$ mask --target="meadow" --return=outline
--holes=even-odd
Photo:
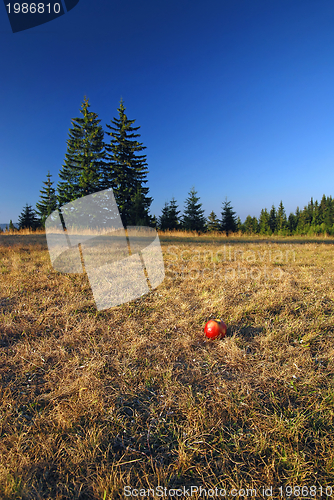
[[[334,343],[333,238],[230,237],[214,234],[160,233],[160,239],[164,257],[166,277],[159,287],[137,300],[105,311],[97,311],[87,277],[83,274],[62,274],[52,269],[44,233],[0,234],[0,499],[5,500],[73,499],[96,500],[143,497],[157,497],[157,485],[176,498],[181,488],[193,488],[191,498],[222,497],[266,497],[264,490],[270,488],[273,497],[331,498],[334,494],[334,445],[333,426],[334,404]],[[223,319],[228,327],[225,339],[206,340],[203,330],[206,322],[214,317]],[[182,499],[190,496],[183,490]]]

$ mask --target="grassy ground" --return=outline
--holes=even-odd
[[[0,374],[0,496],[1,500],[22,499],[111,499],[126,498],[124,487],[147,489],[160,485],[167,490],[193,486],[223,489],[231,496],[231,489],[244,490],[234,497],[253,495],[246,490],[254,487],[258,497],[263,496],[262,488],[272,486],[275,498],[280,496],[279,488],[294,487],[293,496],[298,496],[298,486],[317,488],[301,492],[299,496],[320,498],[320,487],[334,486],[334,454],[333,417],[334,413],[333,346],[334,318],[333,239],[229,238],[180,234],[161,235],[166,271],[165,281],[157,289],[136,301],[97,313],[87,275],[60,274],[51,268],[44,234],[21,235],[0,235]],[[220,316],[228,325],[227,338],[207,342],[202,331],[207,320]],[[200,498],[194,489],[193,498]]]

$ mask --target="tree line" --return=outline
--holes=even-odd
[[[155,227],[163,231],[170,230],[196,231],[200,233],[216,231],[228,234],[233,233],[270,235],[325,234],[334,235],[334,201],[331,196],[323,196],[320,202],[311,200],[301,211],[299,207],[287,217],[282,200],[277,209],[273,204],[270,210],[262,209],[259,218],[248,215],[243,223],[233,210],[231,203],[226,198],[222,205],[221,215],[219,219],[213,210],[206,219],[197,191],[192,187],[184,204],[184,208],[182,216],[175,198],[166,202],[158,218],[148,213],[153,199],[148,195],[146,155],[140,154],[146,147],[138,141],[140,127],[134,127],[135,120],[128,119],[122,98],[118,110],[118,117],[111,120],[111,124],[106,124],[107,130],[103,130],[97,114],[89,110],[90,105],[86,95],[80,109],[81,117],[72,119],[72,126],[69,130],[65,160],[59,172],[59,182],[55,188],[51,175],[48,171],[35,208],[27,203],[19,217],[19,229],[28,228],[35,229],[44,227],[45,221],[50,214],[65,204],[79,198],[112,187],[123,225],[142,225]],[[11,220],[8,229],[16,230]]]
[[[282,200],[277,209],[273,204],[270,210],[266,208],[262,209],[259,218],[248,215],[243,223],[233,210],[231,203],[226,200],[222,205],[221,219],[219,219],[213,210],[206,221],[196,192],[192,190],[185,204],[186,208],[184,216],[180,218],[177,203],[174,198],[163,208],[158,227],[163,230],[182,229],[200,231],[216,231],[228,234],[233,233],[270,235],[280,235],[284,236],[295,235],[308,235],[323,234],[334,235],[334,201],[331,196],[323,195],[321,202],[311,200],[301,211],[298,206],[295,213],[291,212],[287,218]]]

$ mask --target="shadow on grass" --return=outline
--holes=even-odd
[[[211,237],[208,235],[188,236],[166,235],[160,233],[159,238],[161,243],[198,243],[220,245],[259,244],[308,244],[312,243],[334,245],[334,238],[312,237],[292,237],[259,238],[245,237]],[[15,246],[22,246],[26,245],[31,246],[40,246],[44,249],[47,249],[47,242],[45,234],[35,233],[37,234],[16,234],[6,235],[0,234],[0,246],[8,247]]]
[[[334,238],[314,238],[304,237],[296,238],[292,237],[268,238],[239,238],[228,238],[224,237],[220,238],[212,238],[204,236],[192,237],[164,236],[163,234],[159,235],[160,243],[177,243],[181,244],[190,243],[198,243],[220,245],[258,244],[308,244],[313,243],[334,245]]]
[[[47,250],[47,244],[46,235],[42,233],[43,234],[31,234],[23,235],[18,234],[6,235],[0,235],[0,246],[6,247],[25,246],[39,246]]]

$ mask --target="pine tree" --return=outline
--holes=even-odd
[[[311,223],[310,214],[309,216],[308,208],[305,206],[303,210],[300,211],[298,219],[298,225],[297,230],[298,234],[303,234],[307,233]]]
[[[328,208],[328,201],[325,195],[324,193],[319,206],[319,219],[318,223],[321,224],[324,222]]]
[[[178,229],[179,225],[179,212],[176,200],[173,198],[169,203],[166,202],[162,210],[162,213],[159,219],[159,228],[162,230],[173,230]]]
[[[296,230],[298,222],[297,219],[297,215],[296,215],[291,212],[289,215],[287,223],[288,228],[291,235],[294,234],[294,233]]]
[[[236,213],[234,212],[232,207],[230,206],[231,202],[227,201],[227,197],[224,203],[223,204],[222,211],[221,216],[222,214],[221,225],[221,230],[225,232],[227,237],[230,232],[235,232],[237,228],[237,226]]]
[[[54,211],[58,208],[56,193],[53,187],[53,183],[51,180],[52,176],[48,170],[47,181],[43,182],[44,186],[40,191],[41,195],[40,196],[40,202],[36,203],[36,211],[41,221],[42,226],[44,226],[46,218]]]
[[[245,232],[249,234],[253,233],[253,218],[249,215],[248,215],[245,220],[244,226],[245,230]]]
[[[301,213],[299,208],[298,205],[295,213],[295,230],[298,234],[299,225],[300,227],[300,215]]]
[[[216,215],[214,211],[212,211],[209,216],[208,218],[207,227],[208,231],[212,232],[215,231],[220,231],[220,222]]]
[[[268,212],[266,208],[264,209],[262,209],[260,214],[259,221],[259,230],[260,234],[264,235],[269,233],[270,231],[269,221],[270,217]]]
[[[152,223],[152,218],[148,215],[146,206],[145,197],[142,192],[140,185],[138,185],[137,190],[135,194],[132,199],[132,203],[129,208],[128,215],[128,219],[130,223],[127,225],[140,226],[150,226]]]
[[[269,226],[271,233],[275,233],[275,232],[277,228],[277,224],[276,209],[274,205],[273,204],[269,214]]]
[[[322,205],[319,206],[317,199],[314,204],[313,213],[312,218],[309,224],[314,229],[323,222],[324,217],[323,208],[324,210],[324,205],[320,206]]]
[[[315,205],[313,201],[313,197],[311,197],[311,199],[307,206],[307,207],[304,208],[305,212],[305,220],[307,225],[310,225],[312,222],[314,213]],[[317,201],[316,204],[317,205],[318,205]]]
[[[159,228],[164,231],[169,229],[169,206],[168,202],[165,202],[165,206],[162,209],[161,215],[159,218]]]
[[[276,221],[276,227],[277,231],[281,231],[285,229],[287,224],[287,221],[284,207],[282,201],[281,201],[278,208],[277,212]]]
[[[206,220],[204,216],[204,211],[201,203],[199,203],[200,198],[197,196],[197,192],[193,186],[189,192],[189,196],[185,202],[185,208],[184,213],[182,219],[182,227],[186,230],[193,231],[204,232],[206,228]]]
[[[12,221],[13,220],[10,220],[9,225],[9,231],[15,231],[16,229]]]
[[[179,217],[180,211],[178,210],[178,206],[176,201],[173,196],[170,202],[169,207],[169,228],[170,230],[174,230],[178,229],[180,224]]]
[[[19,217],[19,229],[23,229],[28,228],[34,230],[40,226],[40,222],[37,217],[35,211],[33,210],[31,205],[26,204]]]
[[[255,234],[259,232],[259,224],[257,218],[254,216],[252,219],[252,225],[253,233],[255,233]]]
[[[137,155],[135,154],[147,148],[137,141],[141,134],[134,134],[140,127],[131,127],[136,120],[129,120],[126,115],[122,98],[118,110],[120,118],[114,118],[111,122],[113,126],[107,124],[106,126],[111,131],[106,134],[110,136],[110,144],[105,144],[106,156],[106,161],[102,168],[101,189],[112,188],[119,211],[124,225],[134,225],[137,218],[135,215],[135,202],[139,187],[141,195],[141,208],[145,213],[141,219],[145,219],[147,224],[151,219],[148,213],[151,204],[153,200],[148,195],[149,189],[144,186],[147,182],[146,176],[148,172],[146,160],[146,155]]]
[[[58,184],[57,188],[58,194],[58,199],[60,206],[81,197],[97,192],[101,189],[101,172],[104,162],[104,133],[97,114],[89,111],[90,103],[85,95],[80,112],[83,116],[79,118],[72,119],[72,123],[73,127],[69,130],[69,138],[67,142],[67,152],[65,156],[65,161],[59,174],[61,180]]]
[[[326,210],[324,216],[324,221],[327,233],[331,234],[331,229],[333,225],[334,221],[334,201],[330,195],[327,199],[327,205]]]

